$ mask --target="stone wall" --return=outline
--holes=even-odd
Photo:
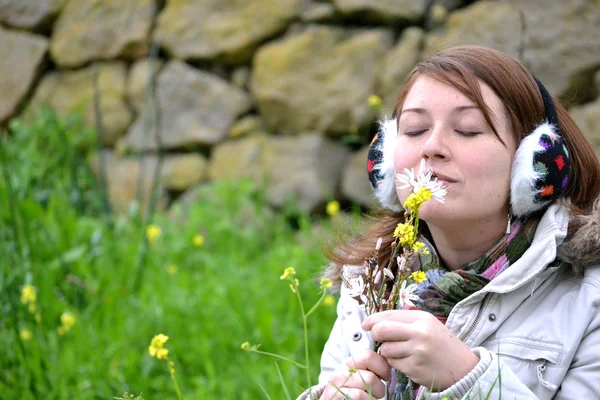
[[[152,171],[159,150],[165,157],[161,172],[161,204],[167,204],[168,193],[193,193],[194,188],[212,179],[248,177],[269,184],[268,197],[275,207],[293,197],[304,210],[319,211],[326,201],[334,198],[372,205],[365,167],[367,145],[379,117],[368,104],[369,95],[383,98],[383,114],[390,114],[399,86],[417,61],[437,49],[455,44],[481,44],[494,47],[521,59],[552,93],[561,97],[594,146],[600,150],[600,3],[596,0],[512,0],[496,1],[436,0],[177,0],[0,0],[0,124],[19,114],[29,115],[42,105],[50,105],[62,115],[78,109],[87,123],[95,126],[94,95],[98,95],[111,198],[116,209],[124,209],[134,196],[137,181],[150,191],[150,176],[137,180],[141,170]],[[138,159],[143,152],[150,168],[140,169]]]

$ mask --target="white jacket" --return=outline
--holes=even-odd
[[[450,394],[463,399],[487,399],[487,394],[491,391],[490,399],[600,399],[600,264],[588,266],[577,274],[570,263],[564,262],[555,267],[547,268],[548,264],[557,258],[557,248],[566,237],[569,215],[565,208],[554,204],[545,213],[537,229],[532,245],[519,260],[482,289],[457,304],[449,315],[446,326],[480,357],[480,362],[468,375],[444,392],[434,393],[422,390],[418,399],[440,399]],[[331,373],[356,350],[372,348],[371,334],[360,329],[366,315],[342,285],[337,311],[338,317],[322,354],[319,386],[310,389],[314,399],[318,398]],[[600,225],[595,220],[595,241],[600,237]],[[298,399],[309,399],[308,390]]]

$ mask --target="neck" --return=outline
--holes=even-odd
[[[439,257],[448,270],[453,271],[458,269],[467,263],[471,262],[487,253],[506,233],[507,217],[502,222],[499,217],[498,220],[489,220],[466,223],[463,222],[459,225],[455,224],[445,226],[428,224],[428,227]]]

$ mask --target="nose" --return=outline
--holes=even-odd
[[[447,136],[444,131],[443,127],[434,127],[423,146],[421,154],[423,158],[432,160],[436,159],[441,160],[447,160],[450,156],[450,150]]]

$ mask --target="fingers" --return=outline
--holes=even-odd
[[[405,341],[410,339],[413,335],[412,331],[413,329],[410,324],[395,321],[385,320],[376,323],[371,329],[371,334],[374,341],[382,342],[385,341]]]
[[[340,388],[330,393],[327,391],[323,393],[319,400],[349,400],[347,399],[356,400],[372,400],[375,395],[369,396],[369,394],[363,390],[354,388]],[[378,398],[385,397],[383,395]]]
[[[393,321],[405,323],[409,324],[421,319],[430,317],[432,315],[423,311],[415,310],[389,310],[372,314],[365,319],[362,324],[362,328],[367,331],[371,330],[374,325],[382,321]]]
[[[347,394],[352,399],[369,399],[369,392],[375,398],[381,398],[385,396],[386,391],[385,386],[379,377],[372,372],[365,370],[352,370],[332,376],[325,391],[320,399],[344,399],[343,393]]]
[[[414,351],[412,343],[404,341],[402,342],[384,342],[381,346],[379,351],[381,355],[385,358],[389,365],[398,368],[394,363],[399,359],[403,359],[412,355]]]
[[[391,369],[386,359],[382,355],[378,354],[371,350],[366,350],[366,351],[359,353],[352,357],[346,359],[344,362],[348,367],[357,369],[358,370],[367,370],[372,372],[381,379],[386,381],[390,379]]]

